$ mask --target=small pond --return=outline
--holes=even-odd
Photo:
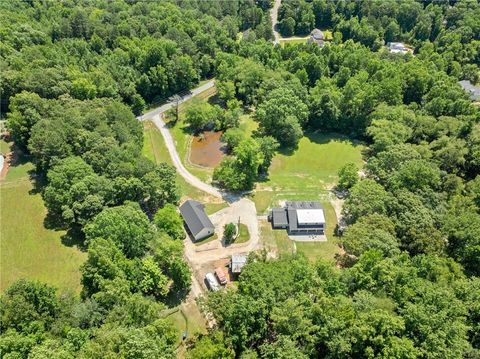
[[[216,167],[221,161],[225,155],[226,149],[226,145],[220,139],[223,133],[223,132],[206,131],[192,138],[190,158],[190,162],[194,164],[206,167]]]

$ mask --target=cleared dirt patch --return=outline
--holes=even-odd
[[[221,161],[225,155],[226,146],[220,139],[223,132],[206,131],[198,136],[193,137],[191,145],[190,158],[190,162],[193,164],[205,167],[216,167]]]

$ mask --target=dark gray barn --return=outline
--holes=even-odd
[[[180,206],[180,212],[183,218],[190,233],[195,241],[200,240],[214,234],[215,229],[212,223],[209,218],[205,212],[204,207],[201,203],[193,200],[188,200]]]

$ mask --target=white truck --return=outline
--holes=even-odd
[[[220,285],[214,275],[214,274],[209,272],[209,273],[206,274],[205,279],[208,285],[209,289],[213,291],[217,291],[220,289]]]

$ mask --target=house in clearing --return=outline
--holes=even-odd
[[[470,81],[466,80],[461,80],[463,81],[459,81],[460,86],[464,89],[464,91],[468,93],[472,101],[480,101],[480,86],[476,86],[471,83]]]
[[[313,29],[310,34],[310,38],[306,41],[309,43],[314,43],[321,47],[323,47],[325,42],[325,37],[322,31],[318,29]]]
[[[404,45],[406,44],[399,42],[388,42],[387,45],[387,47],[390,53],[401,54],[403,55],[408,53],[413,51],[411,50]]]
[[[190,233],[195,241],[200,240],[214,234],[214,226],[205,212],[204,207],[201,203],[193,200],[188,200],[180,206],[180,212],[185,222],[187,228]]]
[[[269,215],[269,220],[271,221],[273,229],[287,229],[289,234],[318,234],[322,235],[325,233],[326,225],[324,209],[319,202],[307,201],[292,201],[286,203],[284,208],[273,208]]]

